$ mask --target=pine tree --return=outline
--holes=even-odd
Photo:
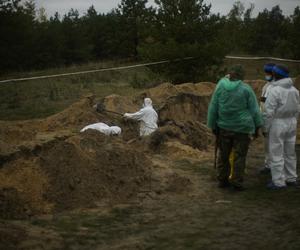
[[[136,59],[138,58],[138,47],[144,37],[143,36],[143,32],[146,28],[145,25],[151,9],[147,9],[146,4],[149,0],[122,0],[117,9],[116,8],[116,13],[121,17],[120,20],[121,21],[120,25],[123,26],[124,30],[126,33],[125,35],[126,37],[124,41],[127,41],[127,44],[124,44],[124,48],[128,48],[131,55]]]
[[[160,73],[164,73],[172,82],[177,83],[191,81],[195,82],[208,77],[212,66],[216,66],[220,64],[224,55],[223,48],[221,40],[217,40],[218,35],[216,31],[211,30],[211,17],[209,16],[211,6],[204,4],[203,0],[155,0],[158,7],[157,12],[156,31],[152,40],[144,44],[140,47],[140,51],[143,57],[148,60],[161,60],[182,58],[189,57],[195,57],[194,61],[182,61],[163,66],[159,66],[157,69]]]

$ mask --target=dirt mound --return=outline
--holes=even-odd
[[[12,217],[15,213],[7,208],[14,207],[19,211],[26,210],[25,214],[45,213],[82,207],[93,206],[98,201],[106,199],[116,202],[122,202],[135,198],[139,190],[148,189],[150,181],[151,163],[144,155],[136,150],[125,146],[121,139],[117,138],[110,138],[93,131],[88,131],[84,133],[65,140],[55,142],[42,149],[38,156],[30,158],[26,160],[21,158],[16,161],[8,162],[2,167],[0,176],[1,190],[14,190],[14,193],[1,193],[5,198],[6,202],[1,204],[2,216],[7,217]],[[18,204],[24,204],[25,208]]]
[[[169,141],[165,143],[163,148],[162,149],[162,154],[169,155],[174,159],[179,160],[187,158],[190,159],[199,159],[203,160],[203,158],[208,158],[208,156],[211,157],[211,154],[207,154],[209,153],[206,151],[200,150],[196,148],[194,148],[188,145],[183,144],[177,141]]]
[[[163,153],[168,142],[176,142],[182,145],[183,149],[187,145],[195,149],[202,150],[207,150],[209,146],[213,143],[213,138],[211,133],[205,125],[200,122],[192,121],[188,121],[183,123],[176,123],[172,122],[165,126],[161,127],[150,136],[149,141],[149,146],[154,152],[158,152]],[[173,151],[168,151],[168,155],[172,157]]]
[[[75,129],[79,129],[91,123],[96,122],[100,120],[106,120],[105,115],[100,113],[95,112],[93,107],[95,100],[95,96],[91,95],[83,98],[79,101],[75,103],[65,110],[44,120],[41,125],[41,130],[52,131],[62,129],[70,128]]]
[[[95,103],[94,96],[87,96],[63,111],[46,119],[20,122],[1,122],[0,127],[0,191],[3,202],[0,206],[3,218],[26,217],[35,214],[92,206],[101,201],[125,202],[136,198],[141,190],[148,190],[153,174],[153,162],[152,155],[160,152],[167,152],[169,157],[182,155],[195,156],[199,150],[206,150],[211,141],[211,135],[202,122],[205,120],[209,98],[215,86],[211,83],[187,84],[175,86],[167,83],[135,96],[125,97],[114,95],[106,97],[102,101],[106,109],[121,113],[138,111],[145,96],[151,97],[160,116],[160,129],[145,141],[138,140],[138,123],[131,121],[122,120],[120,116],[104,112],[97,113],[93,107]],[[77,133],[83,126],[100,121],[112,125],[118,125],[123,129],[122,137],[107,137],[95,131],[88,131],[81,134]],[[188,187],[188,181],[175,176],[171,169],[168,174],[155,178],[160,182],[165,184],[156,183],[159,189],[168,189],[173,190],[177,186]],[[176,151],[173,145],[177,145]]]
[[[176,85],[176,89],[177,89],[179,93],[189,93],[199,95],[201,96],[206,95],[211,95],[214,90],[216,85],[214,83],[208,82],[202,82],[198,83],[187,83],[179,85]]]
[[[94,201],[106,198],[112,199],[115,201],[126,201],[135,196],[140,189],[145,189],[149,186],[151,167],[151,163],[144,155],[133,149],[125,146],[118,138],[108,138],[94,131],[88,131],[81,135],[75,136],[55,146],[41,154],[41,165],[49,177],[50,183],[47,193],[47,199],[56,203],[58,208],[74,208],[79,205],[93,205]],[[55,157],[60,152],[65,152],[61,156]]]
[[[16,150],[17,147],[27,141],[31,141],[34,140],[40,125],[40,121],[36,121],[28,122],[30,121],[18,122],[7,122],[1,121],[0,124],[0,155],[3,154],[7,154]]]
[[[134,112],[140,108],[142,103],[142,98],[139,103],[136,103],[136,99],[135,101],[134,98],[130,98],[123,96],[115,95],[111,95],[106,97],[102,100],[102,102],[106,110],[117,112],[123,114],[127,112]]]
[[[207,111],[210,99],[210,96],[201,96],[193,94],[185,93],[181,93],[173,97],[168,98],[158,111],[161,124],[163,124],[169,121],[181,122],[184,121],[200,121],[205,122],[207,115]]]
[[[266,83],[266,81],[262,80],[246,80],[245,83],[249,84],[251,86],[255,93],[258,99],[260,98],[262,91],[263,87]]]
[[[144,92],[140,95],[142,100],[142,97],[146,97],[146,96],[152,99],[153,103],[156,105],[165,101],[168,97],[177,95],[179,93],[175,85],[174,85],[170,83],[165,83],[150,89]]]
[[[21,197],[20,196],[19,192],[14,188],[1,188],[0,191],[0,208],[1,218],[4,219],[21,219],[26,218],[30,216],[29,211],[31,210],[26,207],[26,201]]]
[[[155,106],[158,106],[164,103],[168,98],[179,95],[185,93],[185,94],[204,95],[211,95],[215,87],[215,84],[208,82],[202,82],[200,83],[186,83],[178,85],[174,85],[170,83],[165,83],[158,86],[150,89],[146,91],[141,94],[139,99],[141,99],[146,96],[151,98],[152,99]]]
[[[26,239],[28,235],[27,234],[26,230],[20,226],[13,225],[7,221],[0,221],[0,249],[10,250],[19,249],[20,249],[19,245],[22,241]]]

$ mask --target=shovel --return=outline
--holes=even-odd
[[[111,113],[121,116],[122,116],[124,115],[118,112],[107,110],[106,110],[104,105],[101,103],[99,103],[95,105],[94,108],[95,108],[97,112],[101,113],[104,112]]]

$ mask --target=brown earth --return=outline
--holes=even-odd
[[[95,100],[95,96],[87,96],[60,113],[42,120],[10,122],[1,121],[0,128],[1,144],[0,155],[0,193],[3,198],[0,206],[2,218],[27,218],[33,215],[94,206],[99,202],[105,201],[113,203],[135,200],[141,190],[149,189],[153,176],[153,154],[167,154],[169,158],[177,159],[181,157],[195,157],[203,150],[207,150],[212,141],[211,135],[202,122],[205,120],[208,102],[214,88],[213,83],[185,84],[176,87],[167,83],[130,98],[116,95],[109,96],[101,100],[106,110],[122,113],[127,111],[132,112],[138,109],[144,97],[148,96],[152,98],[160,116],[160,129],[149,138],[145,140],[138,139],[138,123],[123,120],[120,116],[107,112],[97,113],[93,107]],[[100,121],[112,125],[118,125],[122,127],[123,133],[121,137],[106,137],[100,133],[89,131],[81,134],[77,132],[85,125]],[[160,178],[156,177],[156,186],[159,191],[170,190],[169,186],[177,186],[184,189],[185,185],[178,184],[183,177],[178,176],[169,169],[160,171]]]

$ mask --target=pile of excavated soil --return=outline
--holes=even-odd
[[[87,131],[84,134],[72,137],[65,141],[61,142],[47,150],[41,154],[41,165],[49,178],[49,187],[46,195],[47,199],[56,203],[57,208],[75,208],[79,205],[93,205],[93,201],[108,198],[120,202],[129,200],[135,196],[140,189],[147,189],[150,184],[151,163],[143,154],[132,148],[125,146],[119,138],[110,138],[93,131]],[[58,154],[63,151],[63,155]]]
[[[46,213],[76,208],[94,206],[97,201],[108,200],[111,202],[122,202],[134,199],[140,190],[145,190],[149,189],[152,164],[144,154],[132,148],[128,147],[118,138],[106,137],[98,132],[88,131],[84,133],[64,140],[55,141],[41,149],[37,156],[25,157],[14,161],[8,162],[2,166],[0,173],[0,193],[1,199],[0,208],[2,218],[7,218],[26,217],[38,213]]]
[[[167,142],[172,141],[177,141],[182,147],[189,146],[195,149],[202,150],[207,150],[209,146],[213,143],[213,137],[210,131],[205,125],[200,122],[194,121],[189,121],[185,122],[171,122],[167,125],[161,127],[150,136],[149,143],[149,147],[155,152],[160,152]],[[171,155],[171,153],[167,155]]]
[[[159,190],[180,190],[190,185],[190,181],[178,176],[170,169],[164,172],[153,168],[153,155],[164,154],[164,158],[176,159],[187,157],[197,157],[198,152],[205,150],[211,143],[212,136],[203,123],[205,119],[209,100],[215,86],[213,83],[185,84],[175,86],[167,83],[135,96],[127,97],[112,95],[101,100],[107,110],[115,111],[120,113],[133,112],[140,108],[144,97],[151,97],[160,116],[160,129],[147,140],[138,140],[138,122],[123,120],[120,116],[104,112],[97,113],[93,107],[95,103],[94,96],[85,97],[62,112],[42,120],[11,122],[0,122],[0,195],[1,199],[0,208],[2,218],[25,218],[32,215],[42,213],[51,213],[68,209],[93,206],[100,201],[107,201],[116,203],[129,201],[138,197],[139,193],[153,188],[153,182],[155,178],[155,188]],[[83,127],[94,122],[104,122],[110,125],[117,125],[121,127],[123,132],[121,137],[107,137],[95,131],[77,132]]]
[[[175,96],[169,97],[163,105],[158,110],[160,121],[163,124],[169,121],[181,122],[192,121],[198,121],[205,122],[207,115],[207,110],[210,100],[210,96],[202,96],[194,94],[186,93],[182,93]]]
[[[91,123],[95,123],[98,121],[107,121],[107,116],[106,118],[105,114],[96,113],[93,107],[95,96],[91,95],[92,96],[87,96],[83,98],[79,101],[75,103],[65,110],[44,120],[41,125],[41,128],[45,131],[54,131],[69,128],[78,130],[86,125]]]
[[[142,105],[142,98],[141,98],[138,103],[134,98],[127,97],[125,96],[115,95],[116,94],[105,97],[102,101],[102,102],[106,110],[111,111],[117,112],[121,114],[123,114],[127,112],[134,112],[139,109]]]
[[[158,86],[154,88],[148,90],[142,93],[140,96],[145,96],[150,97],[153,101],[155,105],[159,105],[164,103],[167,99],[173,96],[176,96],[184,93],[187,94],[191,94],[203,96],[211,95],[215,87],[215,84],[207,82],[203,82],[199,83],[187,83],[179,85],[174,85],[170,83],[165,83]]]
[[[254,91],[256,95],[258,100],[260,99],[263,87],[266,83],[266,81],[262,80],[248,80],[244,82],[248,84],[252,87],[252,88]]]

